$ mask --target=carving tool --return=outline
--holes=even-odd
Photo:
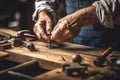
[[[48,48],[51,49],[51,41],[50,36],[51,38],[51,32],[48,32],[48,36],[50,40],[50,42],[48,44]]]

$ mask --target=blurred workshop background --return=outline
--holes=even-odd
[[[34,9],[34,1],[36,0],[0,0],[0,27],[9,28],[17,30],[24,29],[32,29],[33,25],[32,16]]]
[[[16,30],[20,30],[27,29],[32,30],[33,26],[34,26],[34,22],[32,20],[32,15],[34,11],[34,4],[35,0],[0,0],[0,27],[9,28]],[[61,4],[59,9],[58,10],[57,15],[58,13],[59,17],[62,17],[66,14],[62,11],[63,9],[65,13],[65,9],[63,5],[64,4]],[[61,0],[63,1],[65,0]]]

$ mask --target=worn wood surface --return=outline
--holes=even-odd
[[[14,36],[18,35],[15,33],[17,32],[11,29],[1,28],[0,27],[0,32],[3,32]]]
[[[0,59],[5,57],[8,56],[8,53],[0,51]]]
[[[60,69],[58,68],[55,69],[42,75],[36,77],[37,80],[84,80],[82,78],[76,77],[70,77],[65,75],[65,73],[62,73]]]
[[[38,59],[38,60],[41,64],[41,66],[45,68],[45,67],[49,69],[54,69],[58,67],[60,67],[61,64],[68,62],[72,62],[72,56],[76,54],[79,54],[81,57],[82,55],[83,61],[81,62],[86,63],[92,64],[92,61],[90,63],[90,60],[92,60],[95,58],[95,56],[99,56],[96,54],[101,52],[101,50],[93,49],[88,47],[82,46],[84,47],[68,43],[64,43],[65,47],[64,48],[60,48],[50,49],[46,47],[47,44],[42,42],[36,41],[37,42],[32,42],[34,43],[37,50],[38,51],[32,52],[30,51],[26,48],[22,46],[20,47],[16,47],[12,49],[7,50],[6,52],[8,52],[10,54],[8,58],[11,60],[23,63],[24,62],[34,59]],[[75,50],[74,51],[75,47],[79,47],[79,49]],[[87,49],[89,53],[87,55]],[[51,66],[52,65],[54,66]]]
[[[101,54],[104,50],[105,49],[99,49],[95,48],[82,45],[80,45],[69,43],[65,42],[67,43],[57,44],[59,43],[52,43],[53,48],[51,49],[50,50],[47,46],[47,43],[42,42],[38,41],[33,41],[32,43],[34,44],[36,49],[38,50],[33,52],[32,52],[28,50],[28,49],[23,46],[18,47],[14,47],[11,49],[6,50],[5,52],[6,52],[10,55],[5,59],[7,59],[17,62],[22,63],[32,60],[36,59],[40,65],[40,67],[42,67],[49,70],[53,70],[52,71],[45,73],[46,74],[36,76],[37,79],[40,80],[84,80],[81,78],[69,77],[65,75],[65,74],[60,71],[61,69],[60,70],[61,65],[67,62],[72,62],[72,56],[78,54],[82,57],[82,63],[85,64],[89,64],[89,65],[94,67],[93,62],[93,60]],[[7,30],[7,34],[8,33],[12,35],[16,35],[16,32],[11,30]],[[111,52],[114,54],[115,53],[119,54],[120,52],[115,51]],[[6,29],[0,29],[0,31],[6,32]],[[87,79],[85,80],[89,80],[91,79]],[[99,69],[102,70],[104,69]]]

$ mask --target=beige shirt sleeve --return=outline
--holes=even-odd
[[[32,16],[33,17],[33,21],[35,21],[36,23],[37,19],[37,14],[41,11],[45,10],[49,12],[50,14],[51,12],[51,16],[52,15],[54,19],[53,20],[55,21],[57,16],[56,15],[55,11],[53,10],[50,4],[56,0],[36,0],[35,3],[35,10]]]
[[[114,24],[120,24],[120,0],[100,0],[93,3],[93,5],[94,7],[95,5],[96,9],[97,16],[100,22],[105,26],[109,28],[114,28]]]

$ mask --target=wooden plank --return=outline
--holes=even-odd
[[[85,55],[77,53],[75,53],[80,51],[78,50],[76,51],[75,49],[76,52],[69,51],[69,50],[70,49],[72,48],[68,47],[67,46],[71,46],[70,45],[69,43],[64,44],[66,45],[66,47],[66,50],[65,47],[63,48],[50,49],[45,46],[48,44],[41,42],[34,41],[36,42],[32,42],[34,43],[37,50],[37,51],[32,52],[28,50],[28,49],[22,46],[20,47],[16,47],[12,49],[6,50],[6,52],[7,52],[11,55],[7,58],[10,60],[18,62],[25,62],[32,59],[37,59],[38,61],[41,65],[41,67],[51,70],[56,68],[60,67],[61,64],[68,62],[72,62],[72,56],[76,54],[80,54],[78,55],[82,56],[83,60],[82,63],[91,64],[92,64],[92,61],[91,60],[95,59],[93,58],[94,56]],[[78,48],[78,45],[77,45],[75,46],[74,44],[74,48],[77,46]],[[72,46],[73,48],[73,44],[71,44]],[[83,48],[85,48],[84,46]],[[67,48],[68,48],[69,48],[68,50]],[[64,61],[63,59],[64,57]],[[40,44],[37,44],[38,43]]]
[[[43,48],[47,51],[52,52],[54,51],[54,53],[58,53],[59,55],[59,53],[64,55],[77,54],[82,54],[86,55],[97,56],[103,51],[105,50],[103,49],[99,49],[87,46],[75,44],[69,43],[67,42],[59,44],[61,45],[55,44],[54,43],[51,45],[55,47],[51,49],[47,48],[46,49],[47,43],[39,42],[41,41],[37,41],[35,42],[34,43],[34,44],[39,46],[40,49]],[[63,52],[68,52],[66,53],[65,53]],[[68,53],[69,53],[70,54],[66,54]]]
[[[0,51],[0,59],[5,57],[8,56],[8,53]]]
[[[17,35],[16,31],[15,31],[11,29],[4,28],[0,28],[0,32],[5,32],[3,33],[9,34],[15,36]]]
[[[18,47],[11,49],[7,50],[7,52],[19,54],[20,55],[29,56],[29,57],[41,59],[53,62],[63,64],[61,63],[68,62],[72,62],[72,56],[76,54],[77,54],[81,55],[84,59],[85,61],[86,59],[85,63],[86,62],[88,61],[86,60],[90,61],[87,59],[93,59],[94,56],[87,56],[82,54],[76,53],[77,51],[75,52],[74,51],[72,52],[68,50],[63,50],[66,48],[60,49],[62,48],[58,49],[50,49],[46,47],[45,48],[45,45],[46,44],[41,42],[42,45],[44,45],[44,46],[42,46],[36,45],[35,46],[38,51],[32,52],[27,49],[28,48],[22,47]],[[65,60],[65,61],[62,59],[63,57]],[[94,50],[93,52],[95,53]],[[79,51],[78,49],[78,53]]]

